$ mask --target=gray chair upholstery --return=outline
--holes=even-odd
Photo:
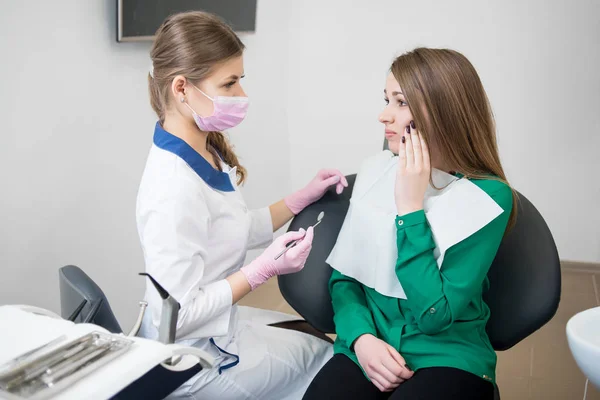
[[[66,319],[70,319],[77,323],[86,322],[93,323],[101,326],[113,333],[121,333],[122,329],[117,321],[105,295],[99,287],[86,273],[76,266],[70,265],[64,267],[59,270],[59,281],[61,308],[61,316]]]
[[[561,271],[559,255],[551,233],[541,214],[526,197],[519,193],[517,224],[503,239],[495,259],[488,273],[491,288],[484,295],[484,300],[490,308],[491,316],[487,325],[487,333],[495,350],[508,350],[543,326],[555,315],[560,301],[561,287]]]
[[[560,300],[561,276],[559,257],[552,235],[542,216],[526,197],[518,193],[519,201],[516,226],[504,238],[488,275],[490,282],[490,289],[483,298],[491,309],[491,316],[486,329],[495,350],[507,350],[540,328],[555,315]],[[279,288],[286,301],[310,324],[324,333],[334,333],[333,311],[328,286],[331,268],[325,261],[333,247],[349,206],[349,201],[356,175],[348,175],[349,186],[340,197],[331,190],[320,200],[307,208],[294,218],[289,229],[294,230],[311,225],[322,210],[326,215],[316,232],[311,253],[303,270],[297,273],[278,277]]]

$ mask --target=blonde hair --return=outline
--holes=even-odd
[[[195,11],[175,14],[167,18],[157,30],[154,42],[150,54],[154,71],[148,75],[148,82],[151,105],[162,125],[169,103],[169,94],[171,83],[176,76],[181,75],[185,77],[190,81],[196,83],[210,75],[214,67],[230,59],[241,56],[245,47],[233,30],[226,23],[216,16],[209,13]],[[220,170],[219,158],[232,167],[237,167],[238,184],[244,183],[246,175],[246,169],[240,165],[238,159],[226,137],[220,132],[208,132],[207,147],[215,159],[215,163]]]
[[[392,64],[391,71],[403,91],[417,128],[428,144],[433,143],[443,159],[444,164],[469,178],[482,179],[497,179],[509,185],[499,157],[496,135],[495,123],[488,98],[476,70],[464,55],[453,50],[443,49],[417,48],[396,58]],[[510,217],[508,227],[513,227],[516,220],[517,197],[513,189],[513,207]]]

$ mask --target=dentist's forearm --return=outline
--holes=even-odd
[[[246,277],[241,271],[238,271],[228,276],[226,279],[231,287],[232,297],[232,304],[236,303],[244,297],[251,291],[251,287]]]
[[[272,204],[269,208],[271,215],[273,227],[273,232],[277,231],[282,227],[294,217],[294,215],[290,209],[285,204],[284,200],[279,201],[279,202]]]

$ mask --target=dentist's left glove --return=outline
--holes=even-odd
[[[297,272],[303,268],[312,248],[313,234],[313,227],[309,227],[306,231],[302,230],[289,232],[276,239],[262,254],[249,264],[241,268],[241,270],[253,290],[264,283],[270,278],[277,275],[282,275]],[[294,247],[290,249],[283,255],[275,261],[275,257],[285,249],[287,244],[291,241],[301,239]]]
[[[331,186],[336,185],[336,190],[337,194],[341,194],[344,188],[348,186],[348,183],[344,175],[338,169],[321,169],[314,179],[304,188],[286,197],[284,201],[287,207],[296,215],[306,207],[320,199]]]

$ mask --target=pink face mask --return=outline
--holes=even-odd
[[[216,96],[212,98],[196,87],[192,85],[198,91],[213,102],[213,114],[209,116],[203,117],[195,112],[182,96],[181,101],[192,111],[195,122],[201,130],[206,132],[213,131],[222,131],[236,126],[243,121],[246,115],[249,104],[248,97],[238,97]]]

